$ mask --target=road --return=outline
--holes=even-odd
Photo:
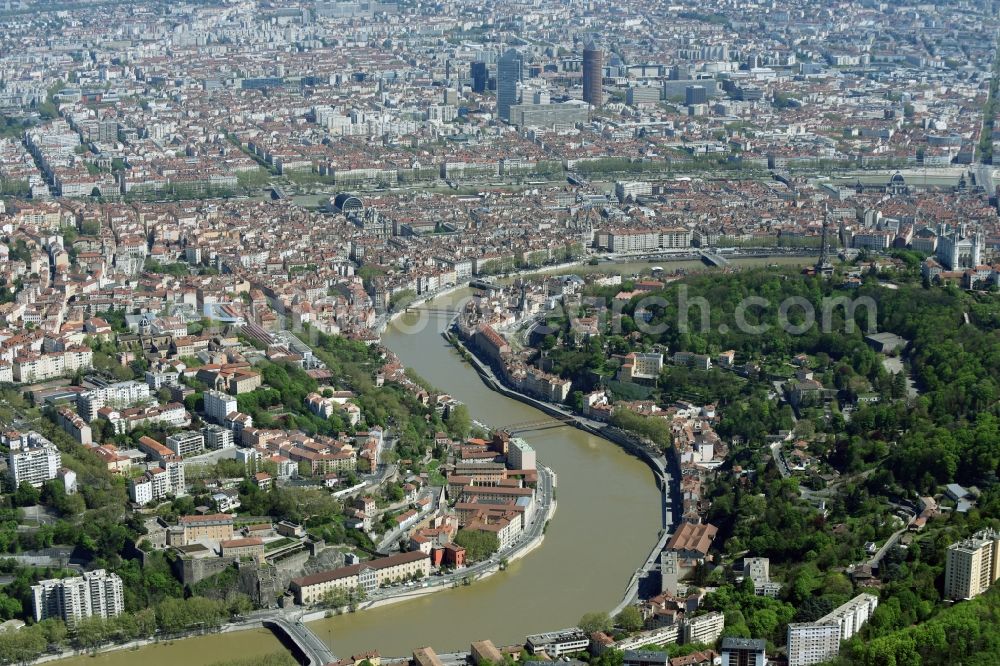
[[[782,454],[782,444],[779,442],[775,442],[770,445],[771,453],[775,463],[779,470],[779,472],[783,478],[787,478],[791,475],[789,470]]]
[[[261,617],[260,621],[273,631],[280,631],[284,633],[295,643],[298,648],[309,660],[309,666],[323,666],[338,660],[329,647],[301,622],[301,612],[295,620],[291,620],[286,614],[272,612],[269,614]]]
[[[871,567],[876,568],[889,550],[896,545],[903,534],[907,532],[909,526],[912,522],[913,518],[911,517],[910,521],[902,528],[893,533],[872,557],[868,562]]]
[[[420,497],[430,497],[431,503],[410,522],[403,527],[398,527],[388,532],[377,545],[376,550],[381,553],[388,553],[403,536],[408,533],[412,526],[424,518],[438,510],[440,499],[440,488],[434,487],[430,487],[430,493],[425,492],[421,493]],[[389,507],[384,511],[392,511],[393,507]],[[403,502],[403,506],[408,505]]]

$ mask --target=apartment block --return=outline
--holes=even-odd
[[[970,599],[982,593],[1000,577],[1000,533],[991,529],[987,529],[976,533],[972,537],[952,544],[947,551],[944,587],[945,597],[951,599]]]
[[[60,407],[57,412],[57,421],[62,428],[79,443],[85,445],[93,444],[92,429],[84,419],[67,407]]]
[[[794,623],[789,625],[787,636],[789,666],[805,666],[826,661],[838,655],[841,641],[851,639],[868,620],[878,604],[878,598],[872,594],[863,593],[835,609],[830,613],[812,623]]]
[[[31,587],[34,604],[34,615],[36,622],[52,617],[61,618],[71,626],[81,619],[91,617],[109,618],[119,616],[124,610],[123,586],[121,578],[116,574],[99,569],[73,578],[43,580]]]
[[[77,408],[81,417],[90,422],[96,419],[100,410],[105,407],[120,409],[132,406],[141,401],[148,401],[152,398],[148,384],[135,381],[124,381],[82,393],[77,397]]]
[[[224,424],[227,416],[238,411],[237,405],[237,401],[235,397],[215,390],[209,390],[204,392],[204,410],[207,417],[212,421],[218,424]]]
[[[233,431],[214,424],[207,424],[201,429],[201,433],[204,438],[204,443],[206,448],[214,450],[232,448],[235,446],[235,441]]]
[[[23,482],[27,482],[39,489],[46,481],[56,478],[61,464],[61,454],[54,444],[37,433],[31,432],[11,440],[7,443],[10,448],[8,459],[8,469],[14,489]]]
[[[761,639],[753,639],[725,637],[721,645],[721,666],[766,666],[767,662],[766,649],[766,641]]]
[[[526,641],[528,650],[532,655],[543,653],[550,659],[557,659],[567,654],[587,649],[590,642],[589,637],[582,631],[577,628],[572,628],[561,631],[551,632],[528,636]]]
[[[173,453],[179,456],[187,456],[196,455],[204,451],[205,445],[205,438],[200,432],[192,431],[182,431],[167,437],[166,445]]]
[[[840,637],[840,628],[834,624],[824,624],[818,623],[793,623],[788,625],[787,636],[787,650],[789,666],[804,666],[823,662],[833,658],[839,654]]]
[[[508,447],[508,464],[511,469],[519,470],[526,469],[536,469],[537,464],[536,457],[536,453],[532,446],[520,437],[514,437],[510,439]]]
[[[713,644],[721,634],[724,628],[725,618],[723,614],[718,612],[712,612],[698,616],[685,620],[683,630],[684,643],[696,643]]]

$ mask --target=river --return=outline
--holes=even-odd
[[[473,640],[489,638],[499,645],[522,643],[526,634],[572,627],[585,612],[611,609],[619,603],[631,575],[643,562],[662,527],[660,498],[651,469],[610,442],[567,426],[523,435],[536,448],[539,460],[556,472],[558,509],[541,546],[500,573],[472,585],[439,592],[411,601],[313,622],[308,626],[341,657],[376,648],[384,656],[407,656],[416,647],[431,645],[439,652],[465,650]],[[447,309],[470,292],[462,290],[433,300],[420,309],[394,321],[382,341],[429,382],[466,403],[473,418],[495,428],[547,418],[542,412],[490,390],[440,335],[447,316],[420,314],[424,308]],[[146,666],[205,666],[224,659],[273,652],[278,641],[262,643],[260,632],[242,632],[194,639],[133,651],[59,661],[60,666],[122,666],[141,662]],[[581,272],[620,272],[624,275],[650,270],[650,262],[581,267]],[[804,264],[813,261],[807,258],[782,257],[770,259],[736,259],[737,265]],[[705,268],[699,261],[659,262],[667,270]],[[424,327],[414,325],[422,315],[429,323]]]
[[[51,662],[60,666],[135,666],[139,664],[146,666],[206,666],[227,660],[267,655],[287,650],[269,629],[259,629],[202,636],[154,644],[134,650],[124,650],[89,656],[82,656]]]
[[[498,644],[523,642],[525,634],[573,626],[584,612],[612,608],[617,604],[632,573],[641,565],[661,526],[659,494],[650,468],[611,443],[568,426],[524,435],[537,451],[539,460],[556,471],[558,510],[547,531],[542,546],[498,574],[467,587],[440,592],[418,600],[315,622],[309,626],[341,656],[373,648],[388,656],[407,656],[415,647],[430,645],[440,652],[467,649],[471,641],[488,637]],[[399,355],[402,362],[436,386],[466,403],[473,418],[494,427],[546,419],[544,413],[491,391],[439,334],[449,318],[439,314],[420,330],[406,332],[421,315],[412,313],[394,322],[383,341]],[[430,308],[447,308],[469,292],[462,291],[431,302]]]

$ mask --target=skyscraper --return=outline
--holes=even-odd
[[[498,114],[501,119],[510,121],[510,108],[517,103],[517,85],[522,80],[523,70],[523,57],[514,49],[509,49],[503,55],[498,62],[497,85],[497,100]]]
[[[472,91],[476,93],[484,93],[487,89],[489,77],[487,63],[480,61],[476,61],[471,64]]]
[[[603,102],[603,90],[602,86],[603,70],[603,52],[591,42],[585,46],[583,54],[583,100],[596,107],[600,107]]]

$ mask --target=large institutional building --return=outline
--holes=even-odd
[[[990,529],[979,531],[969,538],[951,545],[947,552],[944,587],[945,597],[951,599],[970,599],[982,593],[1000,577],[1000,532]]]
[[[976,233],[969,236],[963,236],[957,231],[950,234],[940,235],[937,243],[936,256],[940,262],[950,270],[959,270],[969,268],[974,268],[982,263],[982,250],[984,243],[982,233]]]
[[[348,591],[360,588],[369,593],[373,592],[383,585],[413,577],[426,577],[430,572],[430,557],[421,551],[412,551],[348,566],[292,580],[290,586],[299,604],[308,605],[319,603],[330,593],[336,591]]]
[[[73,578],[43,580],[32,586],[35,620],[39,622],[48,618],[61,618],[70,626],[81,619],[91,617],[114,617],[120,615],[124,610],[123,586],[121,578],[117,574],[109,573],[102,569],[98,569]]]

